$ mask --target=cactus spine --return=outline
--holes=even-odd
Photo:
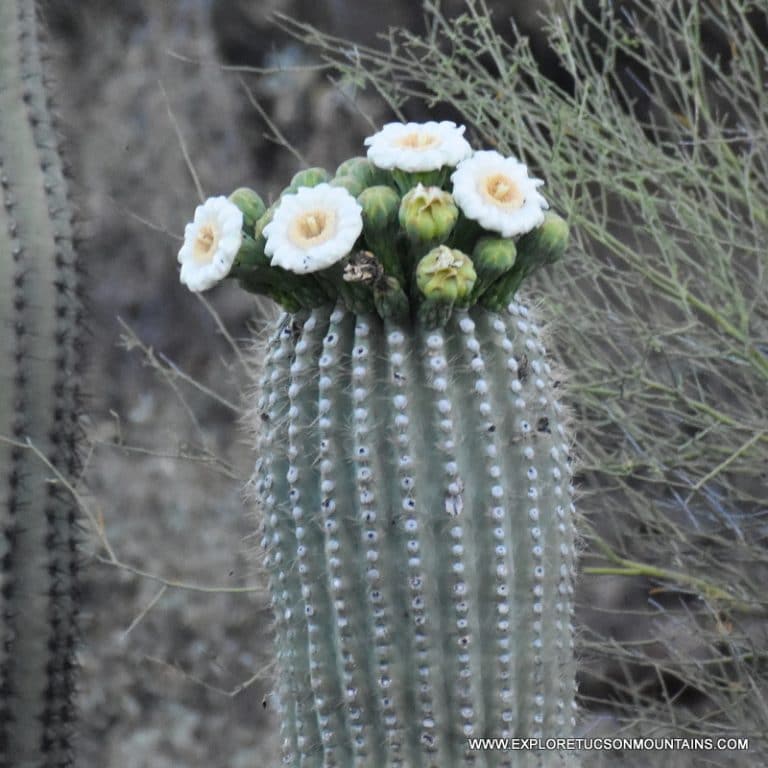
[[[419,323],[397,325],[376,315],[354,315],[341,304],[284,316],[269,343],[256,419],[260,423],[255,484],[264,512],[264,544],[276,619],[276,641],[281,673],[278,691],[285,763],[294,766],[383,767],[572,765],[565,756],[552,753],[481,752],[470,749],[468,737],[562,736],[571,733],[575,687],[571,617],[574,544],[569,447],[539,329],[524,305],[514,302],[498,315],[479,306],[455,310],[445,327],[428,329]]]
[[[0,767],[33,768],[70,765],[76,604],[76,558],[75,509],[67,491],[51,480],[56,473],[70,479],[76,471],[76,412],[79,368],[78,333],[81,319],[70,207],[42,70],[38,21],[33,0],[10,0],[0,3],[0,297],[0,603]]]

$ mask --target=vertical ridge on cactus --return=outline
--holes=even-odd
[[[0,334],[0,558],[0,766],[70,766],[73,711],[74,646],[76,641],[77,547],[74,503],[60,483],[49,482],[55,473],[70,479],[77,469],[77,419],[80,309],[78,272],[73,241],[71,210],[42,70],[38,21],[33,0],[15,0],[0,4],[0,274],[0,324],[9,331]]]
[[[563,736],[571,733],[575,690],[571,617],[574,540],[570,448],[539,328],[524,305],[513,302],[500,314],[476,306],[455,311],[444,328],[432,329],[349,312],[342,304],[284,316],[269,345],[256,413],[259,455],[254,481],[263,510],[265,556],[276,619],[277,654],[281,670],[278,690],[284,761],[290,765],[376,766],[574,765],[566,755],[480,752],[470,748],[469,737]]]

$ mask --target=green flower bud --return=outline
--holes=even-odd
[[[358,197],[365,188],[365,185],[355,177],[348,175],[334,177],[329,183],[330,185],[345,188],[354,197]]]
[[[432,186],[441,188],[446,186],[453,168],[449,166],[444,166],[439,169],[424,171],[407,171],[396,168],[391,171],[392,182],[402,196],[412,189],[420,184],[426,187]]]
[[[364,189],[357,199],[362,208],[363,234],[368,247],[374,253],[381,263],[385,272],[394,277],[402,283],[404,278],[403,271],[397,246],[398,224],[398,215],[400,204],[400,197],[392,187],[380,185]]]
[[[480,303],[491,311],[501,311],[508,305],[524,280],[541,266],[555,263],[563,256],[568,240],[568,225],[561,217],[554,213],[548,211],[541,226],[523,235],[517,243],[517,259],[514,267],[495,281],[481,296]]]
[[[398,220],[398,214],[401,201],[397,193],[392,187],[381,185],[365,188],[357,198],[362,208],[362,214],[364,225],[364,233],[369,231],[378,233],[396,231]]]
[[[238,207],[243,214],[243,228],[246,233],[251,234],[256,221],[264,214],[266,207],[260,196],[252,189],[245,187],[240,187],[230,194],[228,199]]]
[[[547,211],[542,224],[521,237],[517,243],[518,261],[525,269],[525,275],[529,274],[540,266],[553,264],[562,258],[568,241],[569,229],[567,222],[554,212]]]
[[[411,243],[413,254],[417,257],[445,242],[450,235],[457,221],[459,210],[451,194],[442,190],[438,187],[427,187],[419,184],[402,198],[399,211],[399,222]]]
[[[471,304],[496,280],[502,275],[511,270],[515,263],[517,253],[514,241],[510,239],[494,237],[483,237],[476,242],[471,259],[478,277],[472,292],[471,299]]]
[[[268,207],[254,225],[254,238],[258,240],[263,238],[263,231],[266,226],[272,219],[277,208],[279,200]]]
[[[408,298],[399,281],[390,275],[383,274],[373,285],[373,295],[376,311],[383,319],[398,322],[404,322],[408,319],[410,312],[410,306]]]
[[[319,167],[313,167],[299,172],[293,176],[289,185],[282,194],[297,192],[300,187],[314,187],[320,184],[329,182],[331,178],[330,174],[324,169]]]
[[[355,156],[344,161],[337,167],[335,175],[340,176],[352,174],[352,175],[360,168],[373,167],[373,164],[364,156]]]
[[[351,158],[345,161],[337,168],[335,178],[350,176],[360,183],[363,188],[378,185],[392,183],[391,178],[385,170],[377,168],[367,157],[360,156]]]
[[[451,249],[446,246],[438,246],[421,259],[416,268],[416,281],[419,291],[427,299],[460,304],[460,306],[467,302],[476,281],[477,276],[471,259],[460,251]]]

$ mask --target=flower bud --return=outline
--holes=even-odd
[[[362,212],[365,235],[369,232],[382,233],[396,231],[398,220],[398,214],[401,202],[397,193],[392,187],[381,185],[365,188],[358,197],[358,201],[362,207]]]
[[[365,188],[365,185],[355,177],[348,175],[334,177],[329,183],[331,186],[344,188],[354,197],[358,197]]]
[[[446,246],[439,246],[431,251],[420,260],[416,268],[416,282],[419,290],[424,297],[428,299],[461,304],[465,303],[469,297],[476,280],[476,273],[471,259],[460,251],[451,249]]]
[[[517,243],[517,259],[514,267],[495,281],[480,297],[480,303],[491,311],[500,311],[510,303],[523,281],[541,266],[554,263],[562,257],[568,241],[568,225],[561,217],[552,212],[546,212],[542,225],[523,236]]]
[[[404,322],[409,318],[410,307],[408,298],[398,280],[391,276],[384,274],[374,283],[373,292],[374,304],[378,313],[383,319],[398,322]]]
[[[400,198],[393,187],[378,185],[364,189],[357,199],[362,208],[363,234],[369,249],[375,254],[381,263],[385,272],[403,282],[403,272],[397,247],[398,217]]]
[[[458,218],[458,209],[450,193],[444,191],[437,187],[428,187],[418,184],[403,197],[399,211],[399,222],[406,234],[416,255],[420,255],[445,242],[451,233]]]
[[[260,196],[252,189],[246,187],[242,187],[237,189],[229,195],[229,201],[235,204],[243,214],[243,228],[246,233],[251,235],[256,221],[264,214],[266,207]]]
[[[252,236],[247,234],[243,236],[243,241],[237,257],[236,264],[239,268],[251,268],[259,266],[269,266],[271,258],[265,254],[266,239],[263,234],[263,229],[271,220],[277,205],[273,204],[263,212],[252,227]]]
[[[523,235],[517,243],[518,261],[524,268],[526,276],[542,265],[553,264],[562,258],[568,241],[569,229],[567,222],[554,212],[548,211],[544,215],[543,223],[538,227]]]
[[[392,183],[385,170],[377,168],[368,158],[360,156],[351,158],[345,161],[337,168],[335,178],[351,177],[361,184],[362,188],[383,184]]]
[[[331,176],[325,169],[318,167],[313,167],[296,173],[292,178],[288,188],[282,193],[296,193],[300,187],[307,187],[311,188],[323,183],[329,183]]]
[[[472,292],[471,301],[474,302],[494,281],[514,267],[516,256],[516,247],[514,241],[510,239],[493,237],[483,237],[478,240],[472,252],[472,262],[478,277]]]

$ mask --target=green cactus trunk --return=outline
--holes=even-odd
[[[78,332],[81,320],[70,208],[42,73],[36,6],[29,0],[4,0],[0,5],[0,284],[0,767],[33,768],[70,765],[76,605],[76,520],[72,498],[59,480],[72,478],[76,470],[76,450],[79,359]]]
[[[574,753],[481,751],[470,747],[469,737],[564,737],[572,734],[575,687],[572,616],[574,541],[570,449],[540,331],[524,305],[514,303],[497,315],[478,306],[454,312],[444,329],[427,330],[419,324],[401,325],[331,306],[284,316],[269,343],[257,409],[257,466],[253,481],[264,516],[264,547],[276,622],[276,647],[280,670],[277,694],[285,765],[351,768],[452,768],[456,766],[574,766]]]

